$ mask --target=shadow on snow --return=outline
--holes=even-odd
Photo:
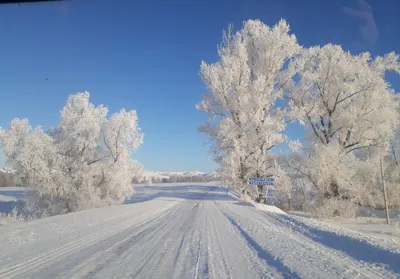
[[[341,251],[345,253],[349,256],[359,261],[367,262],[373,264],[381,264],[385,266],[396,273],[400,273],[400,254],[389,251],[373,245],[361,240],[353,238],[348,236],[336,234],[336,233],[319,229],[302,222],[296,218],[285,215],[278,215],[265,213],[276,221],[281,223],[284,226],[290,226],[290,223],[295,225],[294,230],[299,232],[313,240],[333,249]]]
[[[282,274],[284,278],[301,278],[297,273],[291,270],[286,266],[277,258],[272,255],[263,249],[252,237],[237,224],[235,220],[225,214],[225,215],[228,219],[236,228],[246,240],[251,247],[257,252],[259,258],[267,262],[267,264],[273,267],[275,267],[278,272]]]

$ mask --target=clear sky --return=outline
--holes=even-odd
[[[196,128],[206,117],[203,113],[197,112],[194,107],[205,90],[199,74],[200,61],[215,62],[217,58],[216,46],[220,43],[222,31],[231,22],[238,29],[245,19],[259,19],[271,26],[281,18],[286,19],[302,45],[306,46],[330,43],[340,44],[351,52],[369,51],[374,55],[380,55],[393,50],[400,52],[400,16],[400,1],[382,0],[366,0],[371,7],[372,14],[363,0],[196,0],[71,0],[66,2],[13,5],[0,5],[0,95],[0,126],[5,127],[13,117],[28,117],[33,125],[41,125],[45,128],[55,127],[59,120],[59,113],[69,94],[89,90],[93,104],[105,104],[113,113],[121,108],[138,110],[139,124],[145,134],[145,143],[133,154],[147,169],[157,171],[213,171],[216,167],[209,153],[206,138],[197,132]],[[302,132],[298,126],[292,124],[287,132],[291,138],[302,137]],[[389,79],[397,91],[400,91],[400,79],[390,74]],[[0,157],[0,167],[4,166],[4,161]]]

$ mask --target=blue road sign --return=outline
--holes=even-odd
[[[268,177],[264,178],[260,177],[253,177],[249,178],[249,184],[252,185],[274,185],[274,178],[272,177]]]

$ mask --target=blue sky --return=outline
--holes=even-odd
[[[238,29],[245,19],[259,19],[272,26],[281,18],[286,19],[302,45],[308,46],[332,42],[354,52],[369,51],[374,55],[380,55],[393,50],[400,52],[400,38],[397,32],[400,27],[400,1],[368,1],[372,8],[373,17],[369,16],[366,20],[356,17],[356,13],[344,7],[360,10],[359,4],[365,0],[329,1],[305,0],[161,0],[157,1],[141,0],[73,0],[66,2],[0,6],[0,62],[0,126],[5,127],[13,117],[28,117],[33,125],[41,125],[45,128],[56,126],[59,120],[59,113],[69,94],[85,91],[91,92],[92,103],[106,105],[112,113],[122,108],[138,110],[139,124],[145,134],[145,143],[133,154],[147,169],[161,171],[213,171],[216,167],[209,153],[209,146],[203,145],[208,140],[196,131],[196,127],[207,117],[193,108],[205,90],[199,74],[200,61],[215,62],[217,58],[216,46],[220,43],[222,30],[231,22]],[[302,137],[301,128],[292,124],[287,131],[291,138]],[[396,91],[400,91],[400,79],[394,75],[388,75]],[[4,160],[0,157],[0,167],[4,166]]]

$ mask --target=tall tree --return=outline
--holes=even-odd
[[[359,175],[360,168],[365,168],[368,161],[373,157],[386,152],[399,124],[398,110],[398,102],[394,102],[394,92],[390,85],[385,79],[385,73],[389,71],[400,73],[399,56],[393,53],[372,59],[370,53],[363,53],[356,55],[344,51],[340,46],[329,44],[322,47],[318,46],[304,49],[301,55],[288,66],[298,73],[294,81],[294,86],[288,93],[292,116],[309,129],[310,133],[308,139],[310,143],[305,156],[292,165],[313,183],[316,189],[326,198],[350,198],[356,196],[356,191],[362,191],[361,179],[356,179]]]
[[[214,143],[213,148],[215,158],[221,167],[220,172],[227,182],[241,191],[256,194],[258,189],[247,185],[247,179],[251,176],[270,176],[276,173],[277,164],[271,153],[272,148],[281,144],[287,140],[284,134],[285,126],[285,115],[282,109],[277,105],[277,101],[282,98],[285,90],[295,73],[292,68],[287,68],[287,63],[298,54],[301,48],[297,43],[295,35],[289,35],[289,25],[283,20],[271,28],[258,20],[249,20],[244,22],[242,29],[233,34],[231,25],[223,37],[223,43],[218,49],[219,61],[210,65],[203,61],[201,65],[201,75],[210,92],[203,96],[201,103],[197,105],[197,109],[206,112],[209,117],[209,121],[200,127],[200,131],[208,135]]]

